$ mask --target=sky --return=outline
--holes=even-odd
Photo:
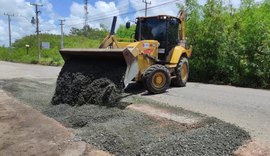
[[[60,24],[60,19],[64,19],[64,33],[68,34],[71,27],[82,28],[84,24],[84,0],[0,0],[0,46],[8,46],[9,41],[8,32],[8,20],[4,13],[10,14],[15,16],[11,16],[11,34],[12,42],[27,35],[34,34],[36,30],[35,25],[31,24],[31,18],[35,16],[35,7],[30,4],[32,3],[36,3],[44,5],[38,9],[42,12],[39,16],[40,29],[41,33],[61,34]],[[109,28],[112,20],[112,16],[118,16],[117,27],[121,24],[123,24],[130,20],[133,21],[138,16],[144,16],[144,10],[145,4],[140,0],[88,0],[88,26],[95,28],[99,28],[100,24],[103,24]],[[175,3],[183,3],[184,0],[146,0],[151,3],[147,13],[149,16],[154,15],[165,14],[175,16],[177,16],[178,10]],[[237,7],[240,4],[240,0],[232,0],[233,5]],[[199,3],[203,4],[206,0],[199,0]]]

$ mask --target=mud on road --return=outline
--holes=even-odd
[[[249,134],[243,130],[237,127],[214,118],[207,117],[199,114],[194,114],[194,116],[205,118],[199,122],[200,126],[188,127],[178,122],[154,117],[129,109],[120,109],[116,107],[109,107],[105,106],[88,104],[83,106],[77,105],[73,106],[66,104],[51,105],[51,100],[56,85],[44,84],[29,80],[23,79],[14,79],[12,80],[0,80],[0,84],[1,88],[11,93],[12,95],[48,116],[54,118],[68,128],[74,128],[76,133],[75,139],[84,141],[94,145],[100,149],[104,150],[116,155],[232,155],[235,150],[250,138]],[[192,112],[188,112],[183,109],[175,110],[181,114],[192,114]]]

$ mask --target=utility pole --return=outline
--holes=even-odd
[[[145,3],[145,18],[147,15],[147,8],[148,4],[151,4],[151,0],[150,2],[147,2],[147,0],[142,0],[143,3]]]
[[[66,21],[62,19],[58,20],[60,21],[61,31],[61,49],[65,48],[64,47],[63,35],[64,35],[63,31],[63,27],[64,23],[62,22]]]
[[[8,18],[8,22],[9,32],[9,48],[11,48],[11,28],[10,24],[11,20],[11,16],[14,16],[14,14],[12,14],[4,13],[4,16],[5,14]]]
[[[84,23],[84,27],[88,26],[88,0],[84,0],[84,6],[85,16],[84,14],[85,18],[84,16],[85,20]]]
[[[40,34],[39,25],[39,20],[38,16],[40,12],[38,9],[38,7],[42,7],[43,5],[42,4],[32,3],[30,4],[34,6],[35,6],[36,20],[35,24],[36,22],[36,30],[38,42],[37,47],[38,45],[38,63],[40,63],[40,41],[39,32]]]

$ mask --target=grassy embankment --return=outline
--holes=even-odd
[[[3,47],[0,47],[0,60],[5,61],[28,63],[36,64],[38,62],[37,53],[37,43],[35,34],[30,36],[27,36],[13,43],[13,47],[11,50],[7,48]],[[41,37],[41,42],[50,42],[50,49],[46,50],[47,49],[41,49],[41,55],[40,64],[47,65],[58,66],[63,64],[64,62],[59,52],[60,46],[60,36],[58,35],[42,34]],[[98,47],[98,46],[100,42],[99,40],[92,40],[82,36],[65,36],[64,40],[64,44],[65,48],[93,48]],[[31,45],[29,49],[28,54],[25,46],[26,44]]]

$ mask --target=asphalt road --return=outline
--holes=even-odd
[[[44,66],[38,65],[33,65],[17,63],[6,62],[0,61],[0,79],[4,79],[21,78],[32,79],[40,81],[38,82],[49,83],[55,83],[55,81],[61,69],[61,67]]]
[[[206,84],[196,83],[188,83],[186,87],[182,88],[172,88],[167,92],[163,94],[153,95],[150,96],[146,95],[141,96],[146,96],[151,99],[166,103],[172,106],[181,107],[185,109],[216,117],[220,119],[237,125],[241,127],[250,132],[251,135],[256,141],[266,143],[270,148],[270,91],[268,90],[255,89],[234,87],[230,86],[223,86]]]
[[[270,91],[266,90],[243,88],[228,86],[213,85],[197,83],[188,83],[186,88],[170,88],[167,93],[156,95],[146,95],[142,92],[140,95],[157,101],[166,103],[169,105],[182,108],[216,117],[220,119],[237,125],[250,132],[251,136],[257,141],[266,143],[270,148]],[[31,65],[12,63],[0,61],[0,79],[23,78],[35,79],[41,82],[48,83],[54,83],[61,68],[59,67],[52,67],[36,65]]]

